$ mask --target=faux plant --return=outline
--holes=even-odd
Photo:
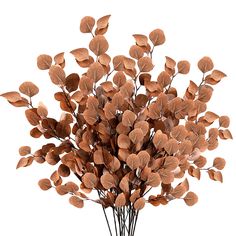
[[[212,97],[213,87],[221,81],[226,75],[222,72],[215,69],[212,60],[208,57],[201,58],[197,65],[201,73],[199,81],[190,81],[185,93],[179,96],[177,89],[172,84],[175,79],[178,85],[178,78],[187,75],[190,70],[190,63],[184,59],[176,63],[174,59],[167,57],[162,72],[157,75],[151,73],[154,67],[152,56],[155,48],[166,42],[164,32],[160,29],[156,29],[147,36],[140,34],[134,34],[135,44],[129,48],[129,56],[119,55],[112,58],[107,54],[109,45],[107,40],[104,36],[108,28],[110,15],[100,18],[96,23],[93,17],[86,16],[81,21],[80,28],[81,32],[91,34],[91,40],[88,48],[78,48],[70,52],[81,70],[81,74],[73,73],[66,75],[64,68],[66,64],[64,57],[64,53],[60,53],[53,58],[47,54],[40,55],[37,59],[38,68],[42,70],[48,70],[51,82],[58,87],[58,92],[54,94],[56,102],[63,112],[59,121],[49,116],[46,106],[40,102],[37,107],[33,102],[33,98],[39,91],[38,87],[32,82],[25,82],[19,86],[19,92],[15,91],[1,94],[13,107],[26,107],[25,114],[27,119],[33,127],[29,134],[34,138],[44,138],[49,141],[39,149],[33,152],[29,146],[24,146],[19,149],[21,157],[16,168],[29,166],[34,162],[41,164],[45,163],[52,165],[53,171],[49,178],[41,179],[38,184],[42,190],[54,188],[59,195],[70,195],[69,202],[77,208],[82,208],[85,202],[90,201],[101,205],[106,218],[110,235],[133,236],[140,210],[148,203],[154,206],[165,205],[177,199],[181,199],[190,207],[198,201],[197,195],[189,190],[189,184],[186,175],[196,178],[200,180],[202,172],[207,172],[210,178],[215,181],[223,181],[221,170],[225,167],[225,160],[218,156],[206,168],[207,158],[202,155],[207,150],[213,150],[217,148],[219,139],[233,139],[228,128],[230,121],[228,116],[220,116],[211,111],[207,111],[207,104]],[[67,181],[66,177],[76,175],[78,182]],[[93,191],[97,192],[98,198],[94,199],[88,194]],[[110,208],[113,217],[108,217],[107,212]]]

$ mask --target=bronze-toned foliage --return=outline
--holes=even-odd
[[[216,149],[221,140],[233,139],[229,129],[230,117],[207,110],[207,104],[212,97],[215,86],[227,76],[219,70],[215,69],[213,61],[208,57],[201,58],[197,65],[200,71],[199,81],[191,81],[182,96],[173,85],[173,79],[178,85],[178,76],[183,77],[190,72],[191,66],[187,60],[176,61],[167,55],[164,64],[159,74],[151,73],[155,65],[152,58],[155,47],[162,45],[165,41],[165,33],[160,29],[155,29],[148,36],[141,34],[134,34],[134,44],[130,47],[129,56],[119,55],[112,57],[108,55],[109,43],[105,36],[109,26],[110,14],[97,20],[92,17],[87,16],[82,19],[80,25],[80,32],[92,34],[87,48],[79,48],[71,50],[71,55],[83,72],[79,74],[75,73],[67,74],[64,69],[66,65],[63,51],[52,57],[43,53],[37,59],[37,65],[40,70],[47,70],[51,82],[59,89],[54,95],[56,103],[62,109],[62,114],[59,120],[49,116],[47,107],[41,102],[37,105],[33,103],[33,97],[40,92],[38,88],[33,82],[25,82],[21,84],[18,91],[12,91],[1,94],[10,104],[16,107],[24,107],[26,117],[31,126],[30,135],[34,138],[44,138],[48,141],[37,150],[33,151],[29,146],[24,146],[19,149],[20,159],[16,168],[29,166],[34,162],[51,165],[52,173],[49,178],[41,179],[38,183],[41,190],[48,190],[54,188],[59,195],[70,195],[69,202],[77,208],[82,208],[87,200],[102,206],[105,214],[107,208],[112,208],[114,215],[116,235],[125,235],[125,231],[133,236],[139,211],[149,204],[155,206],[166,205],[176,199],[181,199],[190,207],[199,201],[197,195],[189,190],[189,184],[186,174],[200,181],[205,171],[211,180],[223,182],[223,177],[221,171],[225,166],[225,160],[220,157],[216,157],[213,162],[203,155],[204,151]],[[75,175],[79,183],[66,182],[66,178]],[[95,191],[99,194],[97,199],[89,198],[89,192]],[[153,187],[158,187],[155,194],[148,194]],[[108,223],[111,236],[111,229]]]

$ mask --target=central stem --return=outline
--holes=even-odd
[[[133,205],[129,204],[131,205],[120,207],[112,207],[112,213],[111,217],[108,217],[108,212],[109,208],[105,209],[103,206],[103,211],[106,221],[109,230],[110,236],[134,236],[138,218],[139,212],[139,211],[134,209]]]

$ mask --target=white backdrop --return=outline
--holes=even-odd
[[[81,18],[86,15],[90,15],[96,18],[108,14],[112,14],[109,31],[107,37],[110,43],[110,55],[121,54],[127,54],[130,46],[134,41],[131,34],[138,33],[148,34],[155,28],[163,29],[167,39],[166,43],[155,51],[154,61],[157,72],[161,70],[164,62],[164,56],[170,56],[177,60],[186,59],[192,63],[191,73],[175,80],[174,84],[183,92],[190,79],[200,82],[201,75],[196,68],[197,60],[206,55],[212,57],[216,68],[225,72],[229,77],[216,86],[214,96],[209,105],[209,109],[221,115],[228,115],[232,118],[231,129],[232,133],[236,135],[235,118],[235,61],[234,57],[236,37],[235,26],[236,18],[233,1],[228,0],[220,1],[201,0],[195,1],[183,0],[153,1],[149,0],[141,1],[89,0],[85,1],[75,0],[64,1],[60,0],[53,1],[45,0],[8,0],[0,2],[0,78],[0,93],[17,89],[19,84],[24,81],[30,80],[37,84],[41,90],[34,102],[43,101],[50,109],[50,114],[58,118],[57,109],[53,102],[53,92],[57,90],[50,82],[46,72],[39,71],[36,66],[36,57],[40,54],[45,53],[53,55],[63,51],[68,52],[75,48],[87,46],[91,35],[82,35],[79,30],[79,23]],[[15,171],[16,164],[19,159],[18,147],[24,145],[31,145],[33,149],[39,148],[43,141],[31,139],[27,134],[31,127],[27,122],[22,109],[9,106],[4,99],[0,99],[1,163],[0,177],[1,181],[0,192],[0,235],[4,236],[81,235],[108,235],[102,211],[98,206],[87,202],[84,209],[79,210],[68,204],[68,198],[59,196],[53,190],[46,192],[41,191],[37,185],[39,179],[50,176],[51,171],[46,164],[41,166],[34,164],[30,167]],[[211,235],[217,236],[228,235],[236,235],[235,217],[229,215],[235,212],[236,208],[235,196],[236,192],[235,185],[236,162],[234,141],[222,142],[220,146],[216,151],[207,154],[210,164],[214,156],[226,157],[227,165],[224,171],[224,184],[210,181],[207,175],[203,175],[201,182],[191,179],[191,190],[196,192],[199,196],[199,203],[193,207],[188,207],[181,201],[173,201],[168,206],[158,207],[147,206],[140,215],[137,231],[137,236],[145,235],[180,235],[184,236]],[[74,65],[67,69],[68,74],[78,68]],[[69,63],[73,61],[68,55]]]

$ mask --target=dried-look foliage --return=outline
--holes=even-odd
[[[69,203],[78,208],[82,208],[85,201],[91,201],[102,206],[105,214],[108,207],[113,209],[116,235],[125,235],[126,230],[129,235],[133,235],[139,211],[147,204],[155,206],[165,205],[176,199],[183,199],[188,206],[194,205],[198,200],[197,194],[189,191],[189,183],[187,178],[181,179],[187,175],[199,179],[205,171],[212,180],[223,182],[223,177],[221,171],[225,166],[225,160],[219,156],[215,158],[212,165],[205,167],[208,162],[207,158],[203,156],[203,151],[216,149],[220,140],[233,139],[229,129],[230,121],[229,116],[219,115],[207,110],[207,104],[211,99],[215,85],[226,77],[224,73],[215,69],[212,60],[208,57],[201,58],[197,65],[201,73],[199,81],[190,81],[183,96],[179,95],[177,89],[172,86],[173,79],[178,80],[178,76],[188,74],[190,70],[190,63],[186,60],[176,61],[167,55],[163,70],[157,75],[150,74],[154,67],[152,57],[155,47],[162,45],[165,41],[165,33],[160,29],[155,29],[148,36],[141,34],[134,34],[134,44],[130,48],[129,53],[130,57],[123,55],[118,55],[112,58],[107,54],[109,44],[105,36],[109,25],[110,14],[97,20],[87,15],[81,20],[80,29],[82,33],[90,33],[92,37],[87,48],[79,48],[71,50],[71,54],[83,71],[80,75],[76,73],[68,74],[64,72],[65,62],[64,53],[60,53],[53,57],[44,54],[37,57],[37,65],[40,70],[47,70],[52,83],[58,87],[58,92],[53,94],[62,111],[62,117],[58,120],[49,116],[47,107],[41,102],[37,105],[33,104],[32,99],[39,91],[38,87],[32,82],[25,82],[21,84],[18,91],[12,91],[1,94],[10,104],[16,107],[26,107],[25,115],[32,128],[29,134],[34,138],[44,138],[50,141],[34,152],[29,146],[24,146],[19,149],[20,159],[16,168],[29,166],[34,162],[52,164],[53,172],[49,179],[41,179],[38,184],[43,191],[54,187],[59,196],[70,194]],[[69,181],[65,183],[65,178],[72,174],[76,176],[80,184]],[[97,191],[99,199],[92,199],[87,196],[92,191]],[[147,195],[153,187],[159,187],[160,191],[153,195]]]

